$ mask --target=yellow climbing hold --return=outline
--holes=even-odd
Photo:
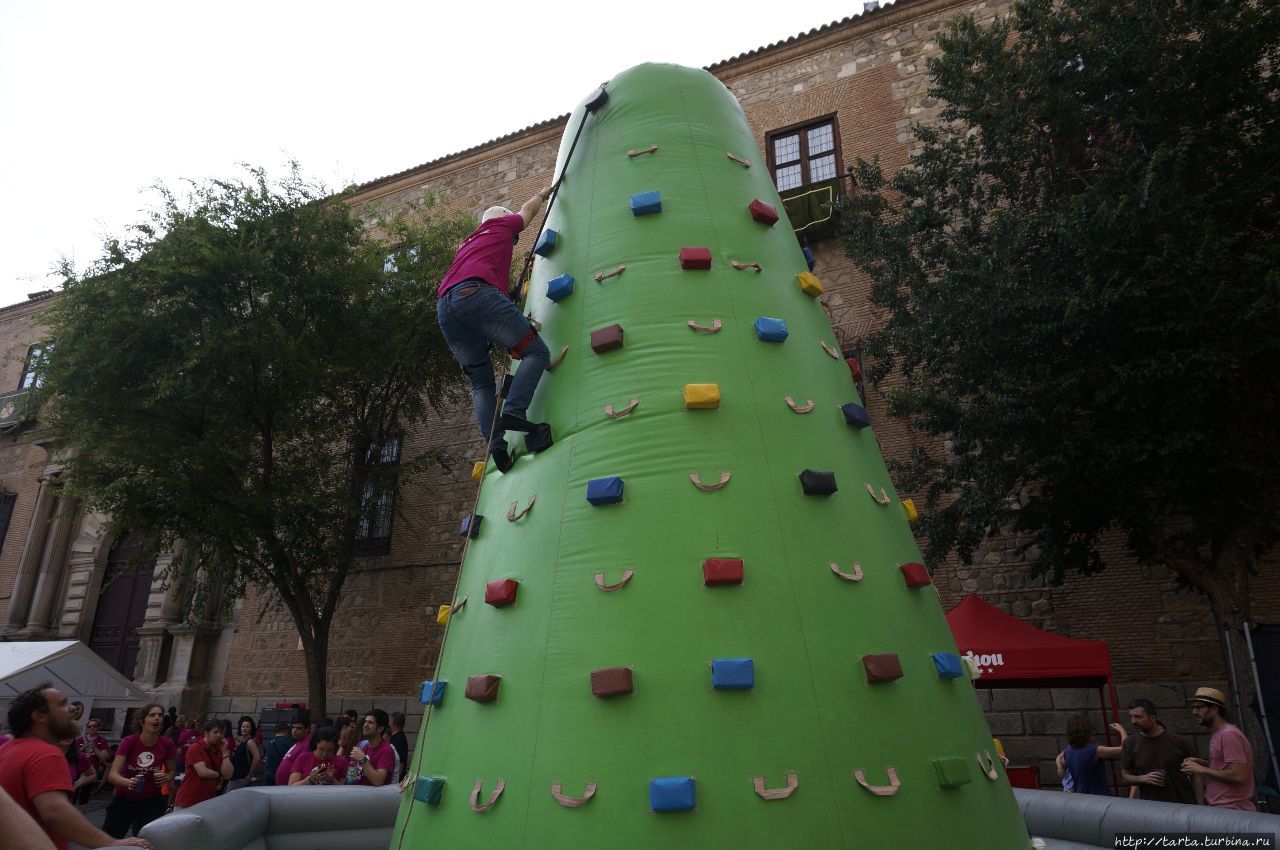
[[[801,289],[808,295],[812,297],[817,297],[824,293],[824,289],[820,280],[810,272],[805,271],[798,274],[796,279]]]
[[[903,499],[902,502],[908,521],[913,523],[917,521],[919,517],[918,512],[912,499]]]
[[[478,482],[483,478],[486,462],[484,461],[475,461],[472,468],[471,479]]]
[[[444,626],[448,624],[452,610],[451,606],[447,604],[441,604],[438,608],[436,619],[437,625]]]
[[[720,401],[720,393],[718,384],[685,384],[683,394],[686,409],[714,409],[719,407]]]

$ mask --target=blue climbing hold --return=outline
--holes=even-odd
[[[868,411],[863,407],[855,403],[849,403],[841,406],[841,410],[844,416],[846,424],[859,429],[865,428],[870,426],[870,421]]]
[[[547,297],[555,302],[559,302],[573,293],[575,279],[570,274],[563,274],[547,282]]]
[[[447,686],[447,681],[439,680],[427,680],[422,683],[420,698],[421,703],[427,705],[440,706]]]
[[[788,335],[788,330],[785,321],[776,318],[760,317],[754,323],[755,332],[759,340],[769,342],[784,342]]]
[[[676,812],[693,810],[696,805],[696,793],[694,777],[665,777],[651,780],[650,785],[650,809],[654,812]]]
[[[593,479],[588,482],[586,498],[589,503],[596,506],[622,503],[624,490],[624,481],[618,477],[605,477],[607,478]]]
[[[949,652],[938,652],[931,655],[939,678],[946,679],[955,679],[965,677],[964,669],[960,658],[957,654]]]
[[[656,190],[634,194],[630,197],[630,207],[634,216],[640,216],[659,213],[662,209],[660,192]]]
[[[751,690],[754,686],[754,666],[752,658],[729,658],[725,659],[712,659],[712,684],[715,689]]]
[[[534,253],[543,257],[547,257],[553,252],[557,245],[558,241],[558,232],[552,229],[548,228],[542,232],[537,240],[533,249]]]

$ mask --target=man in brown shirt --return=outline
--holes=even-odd
[[[1137,734],[1128,736],[1122,746],[1122,778],[1137,791],[1136,795],[1139,799],[1178,803],[1195,804],[1198,796],[1189,777],[1181,770],[1184,760],[1195,755],[1194,749],[1185,738],[1167,729],[1158,721],[1155,704],[1145,699],[1135,699],[1129,705],[1128,714]]]

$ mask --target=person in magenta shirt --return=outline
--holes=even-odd
[[[292,764],[302,753],[308,751],[310,747],[310,714],[304,710],[299,710],[293,714],[290,723],[290,732],[295,742],[282,759],[275,773],[275,785],[287,785],[292,771]]]
[[[114,838],[124,838],[131,828],[135,835],[147,824],[165,814],[169,800],[161,789],[173,777],[177,754],[175,741],[161,734],[161,727],[167,717],[159,704],[149,704],[143,708],[138,733],[122,739],[107,776],[109,783],[115,786],[114,796],[106,811],[103,830]]]
[[[1211,731],[1209,760],[1193,757],[1185,759],[1182,766],[1183,773],[1203,777],[1205,798],[1210,806],[1256,812],[1252,748],[1246,736],[1238,727],[1228,722],[1228,712],[1225,693],[1214,688],[1200,687],[1190,701],[1192,714],[1202,726]]]
[[[374,708],[365,716],[363,724],[365,739],[352,749],[350,756],[352,766],[358,770],[358,784],[364,785],[379,786],[395,781],[395,772],[397,759],[394,747],[389,743],[390,729],[389,717],[385,711]]]
[[[293,762],[288,785],[327,785],[342,784],[349,765],[348,759],[337,752],[339,735],[336,729],[330,725],[318,729],[311,737],[309,749],[300,754]]]
[[[111,759],[109,742],[99,734],[101,722],[91,717],[85,724],[85,733],[74,740],[78,749],[89,757],[94,769],[97,783],[102,782]],[[94,783],[81,785],[74,800],[78,804],[87,804],[94,790]]]
[[[96,780],[97,776],[91,757],[76,746],[76,739],[68,739],[59,742],[59,746],[63,748],[72,784],[72,798],[74,802],[79,803],[82,792],[89,789]]]
[[[549,350],[520,308],[511,300],[508,278],[515,243],[550,195],[550,188],[537,193],[515,213],[504,207],[491,207],[482,214],[480,225],[462,243],[439,288],[437,310],[439,325],[446,341],[470,384],[473,404],[480,429],[500,472],[509,471],[512,461],[504,435],[506,430],[520,430],[536,434],[543,448],[551,444],[550,426],[527,421],[526,412],[542,375],[550,362]],[[491,344],[496,344],[521,360],[500,418],[495,421],[497,403],[496,384],[489,352]]]

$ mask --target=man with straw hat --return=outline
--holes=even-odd
[[[1210,806],[1256,811],[1252,748],[1245,734],[1236,726],[1228,722],[1228,711],[1225,694],[1216,688],[1200,687],[1189,701],[1192,712],[1200,724],[1211,731],[1209,760],[1193,757],[1186,758],[1181,766],[1184,773],[1203,776],[1206,800]]]

